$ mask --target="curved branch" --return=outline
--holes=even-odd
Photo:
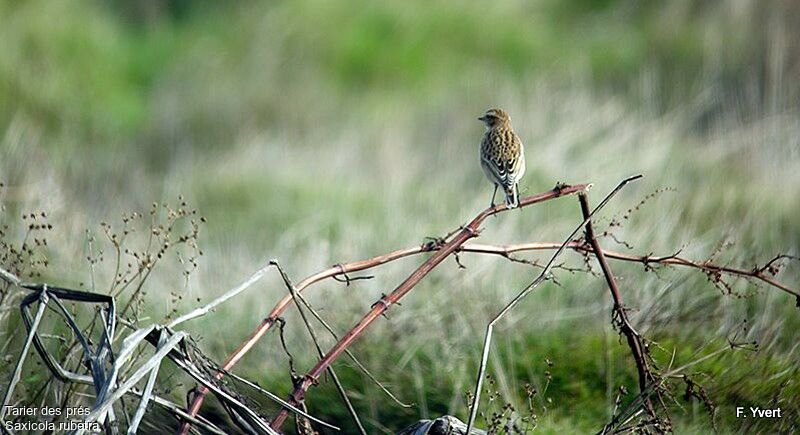
[[[468,240],[478,236],[481,223],[489,216],[509,209],[504,203],[484,210],[450,240],[445,243],[390,294],[383,297],[374,304],[369,312],[325,355],[305,377],[290,395],[289,402],[294,404],[302,400],[309,387],[314,384],[319,377],[353,341],[361,335],[364,331],[370,325],[391,306],[395,304],[409,292],[431,271]],[[590,186],[578,185],[576,186],[558,186],[554,189],[543,193],[525,198],[520,203],[520,207],[526,206],[563,196],[584,191]],[[288,411],[284,408],[276,415],[271,424],[272,429],[278,430],[288,415]]]
[[[567,245],[575,236],[580,229],[589,222],[592,216],[601,209],[625,186],[630,182],[639,179],[643,175],[636,175],[623,180],[609,193],[603,199],[566,238],[558,247],[540,273],[533,281],[524,288],[502,309],[496,314],[486,326],[485,334],[479,368],[475,383],[475,388],[473,392],[466,432],[471,435],[480,401],[480,395],[483,379],[488,361],[494,326],[497,322],[515,307],[540,284],[547,279],[556,260],[565,250]],[[577,192],[581,195],[585,192]]]
[[[793,289],[787,285],[762,273],[766,269],[757,267],[750,269],[729,267],[707,262],[694,261],[674,255],[661,256],[645,255],[636,255],[603,249],[605,256],[612,260],[638,263],[648,266],[652,265],[679,266],[701,270],[707,273],[715,272],[757,280],[795,296],[800,302],[800,291]],[[300,292],[317,283],[344,274],[368,270],[407,257],[440,250],[444,244],[440,239],[435,243],[427,243],[394,251],[367,259],[335,265],[306,277],[296,285],[296,290]],[[268,315],[239,346],[227,357],[222,366],[224,370],[229,370],[254,346],[273,325],[292,302],[291,295],[285,295],[273,308]],[[499,245],[472,243],[460,245],[455,252],[496,255],[507,258],[512,254],[517,252],[555,250],[559,248],[562,243],[550,242],[529,242],[519,244]],[[206,388],[200,388],[195,396],[188,410],[189,415],[197,415],[207,392]],[[571,241],[565,247],[576,252],[587,254],[595,254],[593,248],[583,241]],[[523,200],[523,206],[530,204],[530,197]],[[575,186],[587,189],[588,185]],[[217,375],[221,378],[225,374],[221,372]],[[455,233],[451,233],[445,240]]]

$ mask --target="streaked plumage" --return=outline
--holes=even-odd
[[[487,110],[484,115],[478,118],[485,123],[487,130],[480,145],[480,156],[481,166],[488,179],[496,186],[492,199],[492,205],[494,205],[494,200],[498,186],[503,189],[508,207],[513,209],[519,205],[519,195],[518,184],[526,170],[523,144],[517,135],[513,131],[508,113],[502,109],[495,108]]]

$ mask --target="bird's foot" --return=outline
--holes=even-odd
[[[424,239],[423,246],[425,250],[430,251],[436,250],[442,247],[446,242],[446,237],[437,237],[425,236]]]
[[[462,225],[461,227],[460,225],[460,229],[469,233],[471,238],[472,237],[477,237],[481,233],[482,229],[478,228],[479,229],[474,229],[468,226],[466,226]]]

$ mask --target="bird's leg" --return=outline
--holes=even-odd
[[[494,202],[498,188],[498,186],[496,183],[495,186],[491,201],[490,206],[490,208],[494,208],[495,207],[495,203]],[[495,217],[496,219],[498,215],[496,213],[492,215]]]

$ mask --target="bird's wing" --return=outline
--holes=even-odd
[[[481,163],[490,178],[498,184],[504,186],[508,183],[508,167],[503,157],[503,136],[492,129],[487,134],[484,140],[484,149],[481,155]]]
[[[516,136],[516,141],[518,145],[518,157],[515,162],[513,167],[511,173],[515,174],[514,178],[514,182],[519,182],[520,179],[522,179],[526,171],[526,163],[525,158],[524,147],[520,139]]]
[[[499,185],[506,186],[508,182],[508,169],[506,164],[501,160],[492,159],[492,158],[486,155],[481,155],[481,163],[484,170],[490,178]]]
[[[490,143],[487,143],[488,146],[493,147],[492,152],[485,152],[481,154],[481,159],[482,165],[489,176],[507,190],[510,189],[517,183],[524,173],[525,169],[525,164],[522,143],[516,134],[510,131],[499,133],[493,133],[487,138]]]

